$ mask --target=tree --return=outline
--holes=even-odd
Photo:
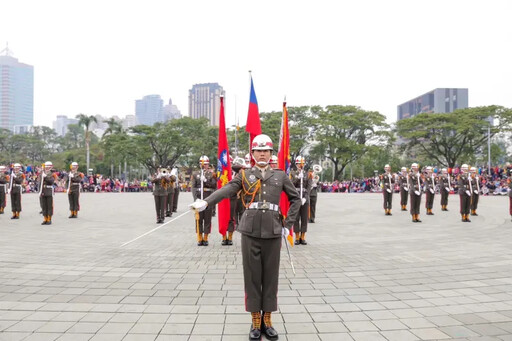
[[[86,155],[86,161],[87,173],[89,172],[90,162],[90,146],[91,138],[89,129],[92,123],[98,123],[96,117],[92,115],[88,116],[83,114],[80,114],[75,117],[79,120],[78,123],[79,126],[83,126],[85,130]]]
[[[312,149],[312,155],[320,158],[324,157],[332,161],[334,165],[334,178],[339,179],[341,174],[346,166],[356,161],[369,152],[386,144],[390,137],[388,126],[385,122],[385,116],[375,111],[367,111],[355,106],[348,106],[335,105],[328,106],[323,110],[319,110],[315,113],[316,118],[312,120],[313,124],[313,138],[318,142]]]
[[[120,133],[124,131],[122,124],[114,118],[112,118],[102,121],[107,124],[107,128],[104,133],[102,137],[104,137],[107,135],[113,134]]]
[[[396,126],[397,134],[405,140],[404,146],[405,150],[416,155],[421,158],[432,160],[439,165],[450,167],[457,165],[459,160],[467,160],[474,157],[476,151],[486,145],[489,131],[491,137],[510,125],[512,114],[512,110],[501,106],[492,106],[458,109],[451,113],[424,113],[411,118],[398,121]],[[495,124],[491,125],[488,118],[492,118]]]

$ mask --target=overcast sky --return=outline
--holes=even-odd
[[[218,82],[226,91],[227,125],[235,124],[235,110],[244,126],[247,114],[250,84],[248,70],[252,70],[260,112],[281,110],[283,97],[287,96],[288,106],[313,105],[357,105],[368,110],[376,110],[387,116],[390,123],[396,121],[396,106],[435,88],[446,87],[469,87],[469,106],[478,106],[495,104],[512,107],[512,1],[429,0],[419,1],[404,0],[300,1],[259,0],[131,1],[94,0],[84,1],[20,1],[0,0],[0,51],[8,43],[16,58],[35,67],[34,111],[35,125],[50,125],[57,115],[98,114],[105,116],[135,114],[135,100],[149,94],[160,94],[166,103],[170,97],[184,115],[188,115],[188,90],[196,83]]]

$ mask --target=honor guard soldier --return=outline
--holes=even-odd
[[[25,175],[21,169],[21,165],[19,163],[15,163],[12,171],[10,177],[10,182],[9,191],[11,199],[11,207],[13,215],[10,219],[19,219],[20,213],[22,209],[21,205],[21,201],[22,189],[24,185],[25,179]]]
[[[290,177],[301,199],[301,204],[297,218],[294,225],[295,239],[295,245],[308,245],[305,238],[307,231],[309,215],[309,195],[312,184],[312,179],[309,178],[307,172],[304,170],[305,160],[303,156],[296,156],[295,162],[297,170],[291,172]]]
[[[78,162],[72,162],[70,168],[70,172],[68,173],[67,184],[67,192],[71,215],[67,218],[77,218],[78,211],[80,210],[79,195],[80,197],[80,187],[81,183],[84,178],[84,174],[78,171]]]
[[[240,192],[237,192],[230,197],[230,219],[228,225],[227,232],[227,236],[226,234],[222,236],[222,245],[233,245],[232,239],[235,228],[238,224],[241,217],[243,211],[239,206],[243,206],[240,200]],[[239,174],[245,163],[244,159],[237,157],[232,161],[232,177],[233,179]]]
[[[175,174],[173,174],[173,170],[169,171],[168,169],[166,172],[166,176],[168,180],[167,190],[166,211],[166,217],[170,217],[172,216],[174,200],[175,189],[175,185],[177,178]]]
[[[398,176],[398,182],[400,190],[401,207],[401,211],[407,211],[408,196],[409,192],[408,183],[408,177],[407,168],[402,166],[401,171],[401,172]]]
[[[248,154],[246,154],[244,159],[245,161],[244,169],[250,169],[252,167],[251,160],[251,156],[248,152]]]
[[[441,202],[442,211],[448,211],[447,207],[448,203],[448,198],[450,193],[452,189],[451,182],[451,177],[446,168],[443,168],[441,171],[442,174],[439,176],[438,181],[440,186]]]
[[[510,175],[507,180],[508,185],[508,189],[509,205],[509,213],[511,217],[511,221],[512,219],[512,181]]]
[[[380,175],[380,180],[383,191],[383,199],[384,203],[383,206],[385,211],[385,215],[391,215],[393,190],[395,181],[395,179],[391,173],[391,169],[390,165],[386,164],[384,168],[385,172],[384,174]]]
[[[425,181],[424,182],[426,197],[426,214],[429,215],[434,215],[433,211],[432,213],[434,198],[435,198],[436,180],[433,173],[433,168],[429,165],[426,169]]]
[[[319,176],[314,170],[315,165],[314,167],[313,165],[313,172],[310,172],[309,177],[312,180],[310,193],[309,214],[309,223],[315,223],[316,210],[317,196],[318,198],[317,192],[318,188]]]
[[[177,212],[178,199],[179,197],[181,182],[182,184],[183,180],[180,173],[178,172],[178,168],[173,168],[173,169],[170,174],[175,174],[176,178],[176,180],[174,184],[174,195],[173,199],[172,212]]]
[[[476,211],[478,207],[479,198],[481,187],[481,183],[480,176],[478,175],[476,167],[471,167],[470,170],[470,174],[472,187],[471,206],[470,204],[471,214],[473,216],[478,216],[477,212]]]
[[[461,167],[461,172],[458,177],[458,190],[460,198],[460,213],[462,218],[462,222],[470,222],[469,218],[470,208],[471,199],[473,190],[469,172],[468,171],[468,165],[464,163]]]
[[[156,215],[157,219],[157,224],[164,222],[166,209],[167,189],[170,180],[166,176],[167,171],[164,167],[159,167],[156,174],[152,177],[151,181],[153,184],[153,194],[155,202]]]
[[[270,158],[269,164],[272,169],[277,169],[278,167],[278,160],[277,156],[273,155],[272,154],[271,160]]]
[[[421,195],[422,188],[423,184],[423,180],[418,168],[418,164],[414,162],[411,166],[411,172],[409,175],[409,184],[408,184],[410,196],[410,212],[412,216],[412,222],[422,222],[419,218],[420,213]]]
[[[7,172],[6,171],[6,167],[2,165],[0,165],[0,214],[4,214],[5,206],[6,208],[6,196],[8,191],[8,187],[10,178]]]
[[[52,162],[48,161],[44,163],[44,167],[41,171],[39,178],[40,188],[39,192],[41,207],[43,213],[44,219],[41,225],[52,225],[53,208],[54,184],[57,178],[57,174],[51,170],[54,168]]]
[[[193,199],[195,200],[199,199],[203,200],[210,196],[217,186],[217,182],[215,174],[210,168],[209,158],[204,154],[200,159],[200,171],[193,173],[191,184]],[[208,238],[211,231],[212,213],[214,205],[210,205],[205,211],[196,213],[196,223],[197,245],[200,246],[209,246]]]
[[[251,145],[252,152],[256,163],[254,167],[243,170],[229,183],[208,197],[205,201],[199,200],[189,206],[194,209],[202,210],[221,201],[242,190],[242,199],[247,208],[241,220],[237,230],[241,233],[241,246],[243,265],[246,311],[251,312],[252,324],[249,334],[249,340],[260,340],[263,332],[269,340],[278,340],[278,332],[272,327],[271,313],[277,310],[277,301],[280,255],[282,237],[288,237],[289,229],[293,226],[301,204],[301,200],[297,191],[285,172],[268,166],[273,147],[271,139],[266,135],[261,134],[255,137]],[[286,219],[283,223],[279,210],[279,203],[283,190],[287,195],[291,205]]]

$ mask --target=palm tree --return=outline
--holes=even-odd
[[[91,141],[89,128],[92,123],[98,123],[96,117],[92,115],[88,116],[83,114],[80,114],[75,117],[78,119],[78,125],[84,127],[85,131],[86,154],[87,173],[89,172],[90,160],[90,139]]]
[[[104,133],[102,137],[104,138],[106,136],[112,134],[121,133],[123,132],[123,128],[121,123],[113,118],[111,118],[107,120],[102,121],[108,126]]]

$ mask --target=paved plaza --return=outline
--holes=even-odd
[[[53,226],[41,226],[37,195],[23,195],[23,209],[20,220],[10,220],[9,211],[0,217],[0,340],[181,340],[247,340],[251,319],[245,311],[240,245],[240,236],[236,233],[233,247],[221,246],[215,218],[210,247],[196,247],[193,213],[189,213],[158,230],[126,246],[122,244],[156,227],[153,198],[150,193],[84,193],[81,197],[82,210],[78,219],[68,219],[66,194],[55,194],[56,206]],[[292,273],[285,247],[282,252],[279,294],[279,311],[272,316],[281,340],[301,341],[380,340],[512,340],[512,223],[508,216],[508,197],[482,197],[477,217],[471,217],[472,223],[460,223],[458,196],[450,196],[449,212],[440,212],[438,195],[435,200],[434,216],[426,216],[422,205],[422,223],[411,223],[409,213],[399,211],[399,197],[395,194],[393,216],[384,216],[381,194],[342,194],[320,193],[318,200],[318,216],[315,224],[311,224],[307,238],[309,245],[292,247],[296,275]],[[169,221],[185,211],[192,198],[191,193],[182,193],[177,213]]]

